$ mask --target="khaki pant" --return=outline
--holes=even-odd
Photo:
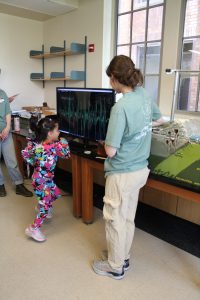
[[[112,268],[117,270],[121,270],[125,259],[130,259],[130,249],[132,244],[135,228],[135,224],[134,222],[136,210],[138,202],[138,198],[140,189],[144,186],[147,180],[149,174],[149,170],[146,166],[146,168],[134,172],[128,173],[119,173],[113,174],[108,176],[106,180],[103,214],[104,215],[105,223],[106,236],[108,252],[108,261]]]

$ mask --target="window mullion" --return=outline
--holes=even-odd
[[[200,75],[199,73],[197,87],[196,96],[195,111],[198,112],[199,97],[200,87]]]
[[[131,58],[132,50],[132,45],[131,47],[132,39],[132,33],[133,19],[133,1],[135,0],[132,0],[131,7],[131,15],[130,30],[130,42],[129,51],[129,55]]]
[[[146,64],[147,48],[147,43],[148,27],[149,11],[149,0],[147,0],[146,16],[146,20],[145,33],[144,49],[144,68],[143,72],[144,76],[146,75]],[[144,85],[145,83],[145,77],[144,78]]]
[[[194,39],[197,43],[200,37],[199,32],[192,31],[192,32],[188,31],[189,27],[186,26],[195,26],[196,19],[189,19],[189,24],[187,17],[189,12],[192,18],[195,8],[195,7],[188,6],[188,0],[184,0],[182,8],[182,21],[180,35],[181,47],[179,47],[179,62],[178,67],[183,70],[184,69],[189,69],[192,73],[192,69],[198,69],[198,66],[194,65],[193,66],[194,58],[191,53],[189,56],[190,46],[187,46],[191,40],[191,49],[194,49]],[[192,76],[193,77],[190,71],[186,77],[189,81],[189,85],[184,87],[184,82],[182,87],[179,87],[179,92],[183,87],[183,93],[186,93],[182,100],[179,93],[178,100],[180,109],[178,110],[183,111],[185,107],[188,112],[193,111],[198,112],[198,107],[200,99],[199,100],[200,80],[200,73],[195,81],[191,80]],[[183,101],[184,97],[188,101]],[[190,104],[192,106],[190,109]],[[186,36],[190,34],[190,36]],[[196,90],[194,93],[194,89]]]

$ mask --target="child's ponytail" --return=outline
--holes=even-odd
[[[29,127],[31,130],[31,131],[35,133],[37,129],[38,118],[33,116],[32,115],[29,121]]]
[[[54,130],[58,123],[59,122],[55,119],[50,118],[52,117],[45,117],[37,121],[36,118],[32,118],[30,121],[30,127],[31,131],[33,131],[35,135],[35,141],[39,143],[40,143],[46,140],[49,132]]]

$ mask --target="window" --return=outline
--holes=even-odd
[[[181,51],[181,57],[180,66],[181,70],[187,70],[189,71],[200,70],[200,8],[200,0],[186,0],[185,13],[183,28],[182,44]],[[178,109],[181,110],[193,112],[200,112],[200,72],[198,73],[181,73],[180,82],[178,102]]]
[[[164,0],[118,0],[118,19],[117,42],[117,55],[123,54],[131,57],[135,64],[142,72],[144,76],[144,86],[148,91],[153,101],[158,102],[158,96],[160,73],[160,62],[163,26],[163,16]]]

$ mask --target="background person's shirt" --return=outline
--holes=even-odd
[[[119,173],[132,172],[143,168],[148,165],[148,159],[150,152],[152,126],[152,122],[161,118],[161,114],[157,106],[150,99],[144,88],[140,87],[136,87],[134,91],[124,94],[122,98],[114,105],[111,111],[105,143],[106,145],[111,146],[117,149],[116,155],[111,158],[106,158],[104,166],[106,176],[115,173]]]
[[[11,111],[8,97],[6,93],[2,90],[0,88],[0,131],[1,133],[4,128],[5,128],[7,124],[6,123],[6,116],[9,114],[11,114]]]

